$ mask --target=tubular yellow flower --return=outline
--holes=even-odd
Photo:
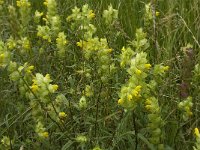
[[[118,102],[119,105],[123,104],[123,100],[121,99],[119,99]]]
[[[41,136],[45,138],[48,138],[49,137],[49,133],[48,132],[45,132],[41,133]]]
[[[34,84],[30,87],[33,92],[39,91],[37,90],[39,89],[38,85]]]
[[[135,72],[137,75],[141,75],[142,71],[138,69],[137,68]]]
[[[95,16],[95,15],[92,10],[91,10],[88,17],[89,19],[93,19]]]
[[[57,86],[56,84],[52,86],[54,91],[56,91],[58,88],[58,84]]]
[[[5,58],[5,54],[0,54],[0,60],[3,60]]]
[[[145,68],[148,69],[152,68],[151,67],[151,64],[145,64]]]
[[[127,97],[129,101],[132,100],[132,95],[130,93]]]
[[[126,50],[124,46],[123,46],[121,50],[121,51],[125,51]]]
[[[164,71],[168,71],[169,70],[169,66],[165,66],[163,69]]]
[[[139,85],[135,87],[135,90],[139,92],[141,91],[142,86]]]
[[[138,93],[139,94],[137,90],[134,89],[132,92],[132,94],[136,97],[138,97]]]
[[[156,11],[156,16],[158,17],[160,14],[160,12]]]
[[[195,128],[194,130],[194,134],[196,137],[200,137],[200,134],[198,128]]]
[[[31,72],[32,74],[32,70],[34,69],[34,66],[32,65],[30,66],[26,69],[26,72],[30,74]]]
[[[67,117],[67,114],[64,112],[59,112],[59,118],[61,118],[62,119]]]
[[[46,74],[44,80],[46,79],[47,81],[52,80],[50,78],[50,74]]]

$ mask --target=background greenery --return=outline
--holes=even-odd
[[[200,62],[199,52],[200,44],[199,45],[200,31],[200,0],[157,0],[155,9],[161,13],[156,20],[156,36],[158,47],[154,46],[153,26],[144,27],[144,20],[145,4],[149,2],[144,0],[63,0],[58,0],[58,12],[63,20],[71,13],[71,9],[75,6],[80,7],[87,3],[96,14],[95,23],[94,23],[97,28],[97,35],[100,37],[106,37],[110,42],[110,47],[116,50],[116,55],[120,54],[120,49],[127,44],[127,40],[131,40],[135,38],[135,33],[136,29],[142,27],[146,29],[148,38],[151,44],[148,57],[152,64],[164,63],[170,65],[170,70],[165,79],[165,82],[161,84],[158,96],[165,123],[165,141],[166,149],[181,149],[190,150],[195,143],[195,139],[193,135],[193,128],[200,127],[199,112],[200,105],[199,101],[198,84],[195,89],[191,87],[189,93],[193,93],[197,90],[196,94],[192,94],[195,106],[193,108],[195,116],[186,122],[181,122],[180,113],[177,109],[177,104],[183,99],[179,96],[181,91],[180,86],[182,80],[188,80],[192,83],[192,74],[185,75],[185,72],[190,72],[194,69],[194,65]],[[94,104],[100,95],[98,90],[102,91],[100,82],[93,82],[97,89],[96,94],[93,98],[94,102],[90,104],[91,108],[81,113],[73,108],[72,113],[77,114],[69,120],[66,126],[70,130],[63,133],[58,132],[54,141],[43,141],[40,143],[36,143],[31,130],[33,129],[30,110],[26,100],[20,97],[17,85],[8,80],[8,74],[6,70],[0,69],[0,137],[6,135],[15,140],[15,145],[10,149],[19,149],[23,144],[25,149],[69,149],[70,145],[74,149],[91,149],[92,146],[99,145],[104,149],[131,149],[135,148],[136,138],[135,139],[134,125],[136,120],[137,128],[142,128],[140,123],[146,122],[145,118],[141,119],[139,115],[135,118],[133,114],[124,114],[122,108],[117,105],[118,93],[111,93],[114,91],[120,91],[120,86],[125,83],[126,75],[123,71],[118,73],[113,81],[106,85],[105,90],[109,90],[110,96],[105,97],[105,100],[100,103],[102,106],[100,111],[101,113],[98,119],[98,131],[97,136],[91,131],[86,128],[93,130],[94,126],[95,112],[96,108]],[[76,46],[72,46],[69,56],[70,60],[61,61],[51,55],[52,47],[49,47],[50,51],[47,55],[35,56],[28,60],[32,64],[37,68],[37,72],[45,74],[50,73],[55,83],[57,83],[63,94],[67,95],[67,99],[71,99],[78,103],[81,96],[81,92],[88,80],[80,84],[82,77],[77,72],[83,66],[78,64],[80,54],[77,50]],[[112,31],[114,34],[109,34],[105,26],[100,18],[104,9],[105,11],[110,3],[114,8],[119,10],[119,22],[116,30]],[[10,25],[9,15],[2,17],[3,21],[0,24],[1,39],[6,40],[9,36],[10,32],[15,32]],[[70,135],[73,140],[79,133],[86,132],[91,141],[82,147],[67,138]],[[182,47],[184,47],[189,43],[193,45],[193,56],[191,62],[192,65],[188,65],[185,61],[183,55]],[[138,136],[138,149],[146,149],[150,148],[148,140],[143,136],[146,132],[144,128]],[[31,0],[32,8],[33,13],[36,9],[41,11],[45,9],[41,0]],[[122,37],[115,38],[115,33],[119,29],[124,32]],[[72,43],[79,40],[75,35],[74,37],[68,37]],[[15,1],[10,0],[5,3],[15,5]],[[63,25],[69,27],[68,23],[63,21]],[[33,27],[29,33],[35,32]],[[87,115],[92,117],[84,120]],[[65,32],[69,32],[66,27]],[[74,61],[78,63],[73,65]]]

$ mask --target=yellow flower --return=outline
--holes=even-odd
[[[88,16],[89,19],[93,19],[95,16],[95,15],[91,9]]]
[[[122,61],[120,64],[121,67],[124,67],[125,65],[124,61],[123,63]]]
[[[132,100],[132,95],[130,93],[127,97],[129,101]]]
[[[160,12],[156,11],[156,16],[158,17],[160,14]]]
[[[123,46],[121,50],[124,52],[126,50],[124,46]]]
[[[199,131],[198,128],[195,128],[194,130],[194,134],[196,137],[200,137]]]
[[[50,76],[49,74],[46,74],[44,78],[44,81],[49,82],[51,81]]]
[[[86,42],[85,42],[81,40],[79,40],[81,41],[76,43],[78,47],[83,48],[85,46]]]
[[[138,97],[138,91],[136,91],[135,88],[132,92],[132,94],[136,97]]]
[[[48,132],[45,132],[41,133],[41,136],[45,138],[48,138],[49,137],[49,133]]]
[[[30,7],[31,6],[30,2],[29,2],[26,0],[18,0],[17,2],[17,6],[20,7]]]
[[[123,100],[121,99],[119,99],[118,102],[119,105],[123,104]]]
[[[62,119],[67,117],[67,114],[64,112],[59,112],[59,117]]]
[[[3,60],[5,58],[5,54],[0,54],[0,60]]]
[[[34,69],[34,66],[32,65],[30,66],[26,69],[26,72],[30,74],[31,72],[32,74],[32,70]]]
[[[137,71],[135,71],[137,75],[141,75],[142,71],[138,69],[135,70]]]
[[[53,89],[55,92],[58,88],[58,85],[54,84],[56,85],[53,85]]]
[[[37,90],[39,89],[38,85],[34,84],[30,87],[33,92],[39,91]]]
[[[151,64],[145,64],[145,68],[148,69],[152,68],[151,67]]]
[[[139,85],[135,87],[135,90],[139,92],[141,91],[142,86]]]
[[[169,70],[169,66],[165,66],[163,69],[164,71],[168,71]]]

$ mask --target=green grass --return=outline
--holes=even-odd
[[[0,139],[6,136],[14,140],[13,145],[6,147],[1,143],[1,147],[14,150],[23,146],[26,149],[43,149],[47,150],[60,149],[93,149],[97,144],[103,149],[111,150],[130,149],[157,149],[149,140],[149,135],[147,125],[148,121],[147,112],[142,104],[133,111],[127,112],[122,107],[117,104],[121,87],[128,81],[129,77],[125,69],[120,68],[120,60],[121,48],[128,45],[128,41],[132,41],[135,37],[136,29],[142,27],[147,34],[147,38],[151,46],[147,51],[148,59],[153,66],[160,63],[170,66],[170,70],[162,80],[155,79],[159,84],[155,91],[150,93],[157,98],[161,109],[161,116],[164,121],[162,142],[165,146],[165,150],[175,149],[180,150],[184,149],[189,150],[195,145],[195,138],[193,131],[196,126],[200,128],[199,111],[199,81],[193,75],[194,65],[200,62],[199,52],[200,46],[199,42],[200,34],[200,4],[199,0],[157,0],[155,5],[160,14],[156,19],[156,36],[154,33],[153,23],[146,27],[144,20],[145,4],[150,1],[130,0],[66,0],[57,1],[58,5],[58,13],[62,21],[62,29],[67,35],[70,44],[67,48],[66,58],[62,59],[55,57],[54,52],[56,49],[55,39],[49,44],[36,36],[37,31],[35,22],[31,21],[28,32],[24,34],[31,39],[33,54],[20,54],[17,49],[11,52],[15,54],[12,59],[22,66],[26,61],[35,67],[34,73],[50,74],[54,84],[59,84],[59,92],[65,95],[68,100],[70,106],[63,108],[67,113],[68,117],[63,124],[49,119],[48,112],[44,113],[46,128],[50,133],[49,139],[38,139],[35,130],[35,122],[32,116],[32,109],[30,105],[30,100],[22,96],[19,91],[19,83],[9,80],[9,72],[4,68],[0,68]],[[97,31],[95,35],[101,38],[107,38],[109,46],[114,50],[111,57],[117,68],[115,73],[109,77],[109,82],[104,83],[100,80],[101,74],[97,72],[98,67],[101,67],[101,63],[98,63],[98,57],[94,56],[89,60],[85,59],[81,49],[76,46],[76,42],[78,42],[82,36],[80,31],[70,29],[70,23],[66,21],[66,17],[71,14],[71,10],[74,6],[81,7],[86,3],[94,10],[96,17],[92,23],[97,27]],[[17,18],[10,17],[7,8],[8,4],[16,6],[14,1],[6,1],[5,6],[0,14],[0,40],[5,41],[11,35],[19,40],[21,36],[18,31],[20,30],[20,18],[19,13]],[[187,122],[181,119],[182,113],[178,109],[177,104],[184,100],[180,95],[181,90],[179,85],[183,82],[190,83],[189,88],[189,93],[193,98],[193,106],[192,111],[194,115]],[[114,8],[119,10],[119,17],[115,26],[111,28],[104,24],[102,17],[103,10],[107,9],[111,3]],[[79,101],[83,94],[83,91],[86,85],[92,85],[94,91],[94,95],[88,99],[88,107],[84,110],[79,110]],[[32,7],[31,14],[33,15],[35,10],[46,11],[42,0],[38,1],[30,0]],[[187,59],[182,50],[188,43],[193,44],[193,55],[192,59]],[[80,134],[86,135],[88,141],[82,145],[76,141],[76,137]],[[85,69],[90,68],[91,77],[87,79]],[[153,72],[149,72],[151,77],[148,77],[146,82],[150,81],[154,76]],[[50,100],[55,101],[56,94],[50,94]],[[44,49],[44,53],[39,53],[40,48]],[[157,46],[155,46],[155,38],[157,42]],[[59,130],[59,124],[63,129]],[[116,36],[118,30],[120,35]]]

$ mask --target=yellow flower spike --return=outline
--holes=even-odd
[[[151,67],[151,64],[145,64],[145,68],[148,69],[152,68]]]
[[[142,71],[138,69],[137,68],[135,72],[137,75],[141,75]]]
[[[131,101],[133,97],[132,96],[130,93],[127,97],[129,101]]]
[[[41,137],[48,138],[49,137],[49,133],[48,132],[44,132],[40,134],[43,136]]]
[[[39,88],[38,85],[34,84],[30,87],[32,91],[32,92],[36,93],[34,92],[38,91]]]
[[[194,130],[194,134],[196,137],[200,137],[200,134],[198,128],[195,128]]]
[[[59,112],[59,118],[61,118],[62,119],[67,117],[67,114],[64,112]]]
[[[122,105],[124,101],[121,99],[119,99],[118,102],[119,105]]]

